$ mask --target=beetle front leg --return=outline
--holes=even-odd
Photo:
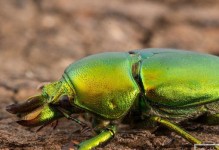
[[[78,145],[78,149],[81,150],[89,150],[96,147],[101,144],[107,141],[113,137],[116,133],[117,132],[117,128],[116,125],[110,125],[108,126],[104,129],[97,135],[94,137],[83,142]]]
[[[154,116],[150,118],[153,121],[159,123],[164,126],[175,132],[184,138],[191,143],[196,144],[201,144],[202,142],[196,138],[194,137],[190,134],[186,132],[186,131],[174,124],[169,121],[162,118],[160,117]]]

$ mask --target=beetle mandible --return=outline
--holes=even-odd
[[[150,48],[152,49],[135,50],[128,52],[109,52],[89,56],[71,64],[66,69],[62,77],[59,81],[48,84],[43,87],[40,95],[31,97],[25,102],[21,104],[15,104],[9,105],[6,109],[11,113],[21,116],[19,124],[30,127],[44,125],[63,117],[74,120],[80,124],[85,125],[80,121],[71,117],[71,114],[87,112],[94,115],[93,127],[98,134],[94,137],[83,142],[78,145],[78,149],[91,149],[112,138],[117,133],[118,120],[122,120],[125,116],[130,115],[131,119],[135,119],[131,112],[137,112],[142,119],[142,122],[162,125],[174,131],[188,141],[194,144],[201,144],[202,142],[178,126],[179,123],[188,119],[196,119],[202,116],[202,122],[209,125],[219,125],[219,59],[217,56],[182,50]]]

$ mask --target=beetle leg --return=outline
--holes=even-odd
[[[110,125],[108,126],[104,129],[97,135],[94,137],[83,142],[78,145],[78,149],[81,150],[89,150],[94,148],[102,143],[106,142],[107,141],[113,137],[114,137],[115,133],[116,135],[116,129],[117,131],[116,125]]]
[[[172,130],[184,138],[188,141],[194,144],[201,144],[202,142],[196,138],[194,137],[190,134],[186,132],[186,131],[174,124],[169,121],[159,117],[155,116],[154,116],[150,118],[153,121],[159,123],[168,128],[171,130]]]

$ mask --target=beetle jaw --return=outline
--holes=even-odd
[[[66,81],[63,77],[60,81],[54,82],[51,83],[43,86],[42,88],[42,92],[41,94],[36,96],[30,97],[27,101],[20,104],[13,104],[6,107],[6,110],[11,113],[17,115],[20,119],[18,123],[24,126],[29,126],[29,127],[42,125],[43,124],[47,124],[53,121],[65,116],[62,111],[59,111],[64,109],[67,114],[69,115],[73,113],[77,113],[79,110],[73,106],[74,95],[75,95],[73,90]]]
[[[29,98],[26,102],[25,102],[21,104],[13,104],[6,107],[6,110],[11,113],[13,114],[17,114],[17,115],[20,119],[20,120],[16,122],[21,125],[31,127],[38,126],[43,124],[47,124],[63,116],[60,112],[53,107],[46,103],[44,103],[44,101],[41,95],[40,95]]]
[[[53,121],[65,116],[60,110],[60,108],[64,109],[68,114],[69,115],[74,112],[78,112],[77,111],[72,104],[73,98],[72,96],[74,95],[68,85],[64,80],[59,80],[61,81],[54,82],[46,85],[42,88],[42,92],[41,95],[39,95],[31,97],[24,102],[20,104],[13,104],[6,107],[6,110],[11,113],[17,115],[20,119],[18,123],[24,126],[32,127],[47,124]]]
[[[17,121],[17,123],[21,124],[19,125],[28,126],[38,126],[44,124],[48,124],[55,120],[59,119],[59,118],[64,116],[58,111],[48,105],[44,105],[46,106],[41,107],[26,115],[22,116],[21,120]],[[40,111],[40,113],[37,112]],[[30,119],[29,117],[30,115]],[[33,119],[32,117],[33,115]]]
[[[12,104],[6,107],[6,110],[11,113],[13,114],[17,114],[24,113],[28,112],[40,106],[44,103],[43,100],[42,96],[41,95],[37,95],[37,96],[30,97],[26,102],[19,104]]]

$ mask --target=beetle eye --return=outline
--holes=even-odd
[[[71,107],[70,100],[68,96],[67,95],[63,95],[63,97],[62,95],[59,101],[60,106],[64,108]]]

